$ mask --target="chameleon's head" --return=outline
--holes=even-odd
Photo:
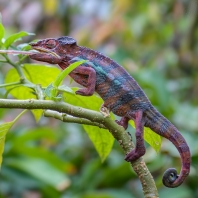
[[[30,43],[30,44],[34,50],[36,50],[41,53],[37,53],[30,55],[30,58],[40,61],[47,62],[53,64],[57,64],[59,63],[68,56],[70,56],[72,50],[73,51],[74,46],[76,46],[76,40],[73,39],[73,38],[66,36],[55,39],[53,38],[52,38],[40,40],[38,42],[34,43]]]

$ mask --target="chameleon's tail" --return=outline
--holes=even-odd
[[[179,152],[181,157],[182,165],[181,171],[179,175],[177,175],[177,173],[176,169],[172,168],[166,170],[163,176],[163,184],[168,187],[173,188],[178,186],[182,184],[185,179],[188,175],[190,171],[190,169],[191,157],[189,148],[184,138],[180,133],[175,126],[164,117],[154,108],[151,108],[153,109],[147,113],[149,120],[147,124],[148,127],[161,136],[165,137],[173,143]]]

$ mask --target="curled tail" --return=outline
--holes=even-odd
[[[145,113],[147,113],[148,121],[147,121],[145,126],[147,126],[153,130],[155,132],[161,136],[166,138],[172,142],[174,144],[178,151],[181,157],[182,166],[180,174],[178,176],[176,169],[172,168],[166,170],[163,176],[163,180],[162,180],[164,185],[170,188],[174,188],[182,184],[185,179],[188,175],[190,171],[190,167],[191,159],[190,150],[184,138],[173,124],[164,117],[153,107],[148,111]]]

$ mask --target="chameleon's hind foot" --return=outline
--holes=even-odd
[[[129,162],[132,162],[138,159],[144,155],[146,151],[145,148],[143,148],[141,149],[138,150],[138,153],[135,149],[131,151],[126,155],[125,160]]]
[[[142,111],[139,111],[135,112],[135,118],[136,134],[135,132],[136,138],[136,147],[127,154],[125,158],[126,161],[130,162],[134,161],[138,159],[145,154],[146,150],[145,146],[144,145],[143,132],[144,134],[144,125],[142,121],[142,117],[143,113]]]
[[[127,129],[129,120],[130,119],[126,117],[122,117],[120,121],[116,120],[116,123],[121,126],[125,128],[123,129]]]

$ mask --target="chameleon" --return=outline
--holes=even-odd
[[[127,129],[129,120],[134,120],[136,131],[135,130],[136,142],[135,148],[126,155],[125,160],[129,162],[132,162],[138,159],[145,154],[146,150],[144,145],[144,141],[143,137],[144,133],[144,127],[148,127],[156,133],[172,142],[177,149],[181,158],[182,166],[179,176],[175,168],[170,168],[165,171],[162,181],[166,187],[173,188],[181,185],[190,172],[191,155],[189,147],[184,138],[175,126],[158,111],[152,104],[142,89],[131,75],[120,65],[108,57],[97,51],[95,51],[86,47],[77,45],[77,41],[71,37],[67,36],[63,36],[59,38],[51,38],[40,40],[34,43],[30,43],[31,47],[39,52],[28,56],[32,59],[53,64],[58,64],[63,70],[69,66],[70,64],[80,60],[87,60],[87,61],[72,71],[69,75],[72,79],[84,87],[76,91],[76,94],[84,96],[90,96],[94,94],[94,92],[98,93],[104,102],[102,106],[122,118],[117,123]]]

